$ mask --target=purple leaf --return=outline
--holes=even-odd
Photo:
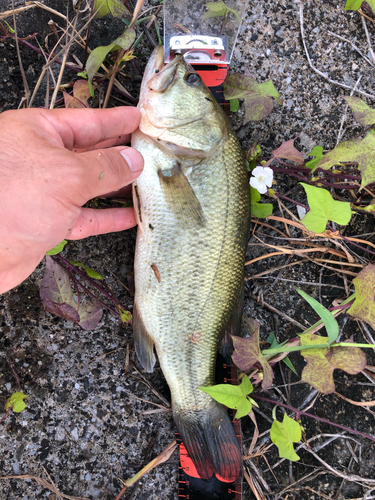
[[[58,303],[54,302],[47,297],[43,301],[43,305],[45,310],[51,313],[69,320],[77,323],[80,321],[80,317],[76,309],[70,305],[66,303]]]
[[[70,283],[70,278],[66,271],[49,256],[46,256],[46,269],[42,281],[40,291],[40,296],[45,310],[64,318],[77,323],[84,329],[91,330],[96,327],[102,316],[103,311],[98,299],[88,302],[78,304],[75,299]]]
[[[269,389],[272,385],[272,381],[274,376],[273,371],[270,365],[263,355],[261,354],[259,346],[259,326],[250,338],[244,338],[232,336],[234,348],[234,352],[232,356],[232,359],[235,365],[243,372],[248,372],[258,364],[260,364],[263,370],[263,376],[262,389],[265,390]]]
[[[273,97],[281,106],[282,102],[279,97],[279,94],[271,81],[267,81],[262,83],[257,83],[253,77],[239,74],[233,74],[228,76],[224,82],[224,95],[226,99],[243,98],[245,111],[244,124],[251,120],[252,121],[257,121],[261,120],[270,114],[273,108]]]
[[[82,305],[80,305],[79,311],[80,317],[80,321],[77,323],[85,330],[94,330],[98,324],[103,314],[103,310],[98,299],[96,299]]]
[[[40,294],[41,299],[44,305],[46,299],[47,299],[56,304],[61,304],[65,303],[71,305],[74,309],[78,309],[74,305],[75,303],[73,293],[70,284],[69,276],[60,265],[59,265],[51,258],[53,257],[46,255],[46,269],[41,283]]]
[[[279,158],[288,159],[299,164],[304,164],[304,158],[301,152],[294,147],[294,143],[295,139],[291,139],[281,144],[282,145],[271,153],[275,158]]]

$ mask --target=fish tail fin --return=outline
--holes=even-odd
[[[239,446],[238,439],[234,431],[232,423],[224,406],[219,404],[216,404],[204,410],[195,412],[189,411],[174,411],[173,415],[180,435],[189,455],[193,462],[201,479],[207,479],[215,475],[221,480],[227,482],[234,482],[240,474],[242,469],[242,455]]]

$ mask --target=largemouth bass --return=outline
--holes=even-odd
[[[164,68],[162,47],[157,47],[153,53],[146,69],[142,84],[139,106],[142,116],[140,127],[132,136],[132,146],[141,152],[145,161],[144,170],[133,186],[134,205],[139,223],[135,259],[135,299],[133,319],[135,346],[138,357],[145,370],[151,372],[155,363],[154,345],[163,372],[171,391],[173,416],[183,442],[201,478],[209,478],[215,475],[225,481],[233,481],[241,472],[242,456],[235,433],[226,409],[197,387],[213,385],[218,343],[231,321],[243,284],[244,259],[249,225],[249,187],[241,147],[225,114],[195,71],[179,55]]]

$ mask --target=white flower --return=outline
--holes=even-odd
[[[252,170],[252,176],[250,179],[250,185],[257,190],[261,194],[265,194],[267,191],[267,187],[272,187],[273,174],[273,170],[268,167],[262,167],[258,166]]]

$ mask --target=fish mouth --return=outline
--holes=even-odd
[[[163,70],[164,62],[164,50],[161,44],[154,49],[146,66],[141,87],[138,107],[140,107],[145,100],[149,90],[148,83],[152,78],[156,74]]]
[[[181,78],[181,71],[183,74],[192,73],[196,73],[194,69],[186,62],[182,55],[176,55],[175,58],[161,69],[155,69],[147,83],[148,91],[145,95],[141,107],[147,119],[152,126],[159,130],[157,136],[164,133],[165,129],[172,130],[199,121],[205,116],[205,111],[185,118],[178,117],[176,114],[168,115],[168,109],[163,110],[162,118],[158,112],[155,116],[154,109],[154,102],[159,96],[167,91],[173,85],[175,81]]]
[[[182,55],[176,55],[176,57],[161,69],[155,71],[151,78],[147,81],[147,85],[149,89],[154,91],[163,92],[170,86],[175,78],[177,69],[179,66],[183,66],[188,72],[188,67]]]

